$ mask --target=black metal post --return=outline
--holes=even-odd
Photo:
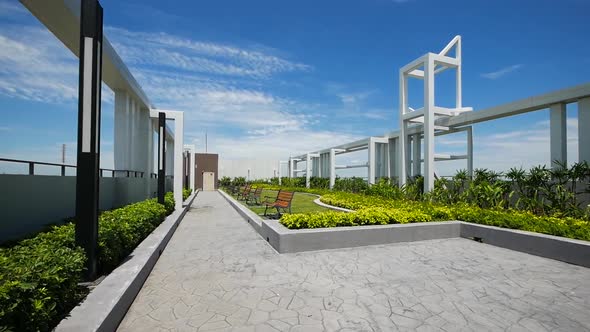
[[[34,164],[33,162],[29,162],[29,175],[34,175]]]
[[[96,278],[97,268],[98,217],[99,187],[100,142],[101,80],[102,52],[103,20],[103,12],[102,8],[97,0],[82,0],[81,5],[79,69],[78,141],[77,148],[76,199],[76,218],[75,233],[76,243],[85,250],[87,257],[86,277],[90,280]]]
[[[164,205],[165,189],[165,164],[166,166],[165,157],[166,152],[165,149],[165,125],[166,117],[164,112],[160,112],[158,118],[158,202]]]

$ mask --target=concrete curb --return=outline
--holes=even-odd
[[[220,189],[217,190],[239,214],[259,233],[262,225],[262,218],[256,214],[251,210],[244,206],[230,195],[224,191]]]
[[[335,206],[334,206],[321,202],[321,197],[318,197],[315,201],[314,199],[314,203],[320,206],[333,210],[337,211],[346,212],[351,213],[349,212],[354,212],[354,210],[352,210]]]
[[[462,222],[461,229],[461,237],[468,238],[475,238],[484,243],[504,248],[565,262],[590,268],[590,242],[531,232]]]
[[[127,312],[151,271],[179,224],[197,196],[198,190],[185,201],[189,203],[180,210],[175,211],[164,220],[147,238],[143,240],[129,256],[127,260],[108,275],[97,287],[93,289],[83,302],[74,308],[66,318],[61,321],[54,331],[59,332],[104,331],[115,331]]]
[[[231,204],[278,253],[286,253],[362,246],[460,237],[467,238],[474,238],[484,243],[500,247],[590,268],[590,242],[531,232],[476,224],[459,221],[454,221],[402,224],[325,228],[292,230],[285,227],[276,220],[264,220],[224,192],[224,196]]]
[[[292,253],[308,251],[355,247],[373,245],[451,238],[459,237],[461,223],[452,221],[444,222],[434,222],[410,224],[375,225],[309,229],[292,230],[285,227],[277,221],[271,221],[263,220],[261,235],[280,253]]]

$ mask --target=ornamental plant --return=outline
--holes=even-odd
[[[0,331],[49,331],[63,319],[71,309],[81,301],[88,292],[86,288],[79,286],[85,266],[86,258],[83,249],[75,245],[75,236],[74,223],[70,222],[63,225],[54,226],[48,231],[18,242],[10,247],[0,248]],[[155,198],[101,213],[99,220],[99,229],[98,256],[100,273],[107,273],[119,265],[134,249],[147,236],[174,210],[174,201],[172,193],[167,193],[165,205],[158,204]]]

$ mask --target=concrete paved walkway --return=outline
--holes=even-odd
[[[590,331],[590,269],[584,268],[491,246],[464,239],[453,239],[279,255],[245,222],[217,192],[201,192],[171,240],[119,328],[123,331],[392,331],[400,330],[467,331],[507,330],[512,331]]]

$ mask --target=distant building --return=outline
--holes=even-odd
[[[218,188],[219,166],[219,161],[218,154],[200,153],[196,153],[195,156],[196,169],[195,178],[195,188],[199,189],[208,190],[213,190]]]

